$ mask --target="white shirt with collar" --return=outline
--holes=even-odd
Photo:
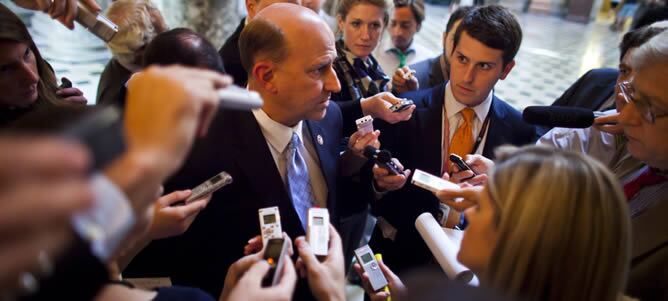
[[[393,44],[389,35],[385,35],[382,40],[379,46],[374,50],[373,55],[386,75],[391,78],[398,67],[400,62],[399,57],[390,50],[396,47]],[[406,59],[406,66],[434,57],[438,54],[429,49],[420,45],[413,40],[413,41],[407,50],[409,53]]]
[[[448,133],[448,141],[443,141],[443,134],[441,143],[442,147],[441,161],[441,166],[443,166],[443,160],[446,159],[449,154],[445,153],[448,151],[450,142],[451,142],[455,132],[460,125],[464,120],[462,114],[459,112],[468,107],[455,99],[450,83],[448,82],[445,89],[445,95],[442,118],[442,133]],[[473,131],[472,135],[475,140],[478,136],[485,119],[490,112],[493,96],[493,91],[490,92],[483,102],[472,108],[476,114],[473,123]],[[491,125],[488,125],[483,134],[481,142],[477,149],[473,150],[473,154],[482,154],[485,146],[488,132]]]
[[[300,151],[306,163],[315,199],[313,205],[323,208],[327,208],[327,201],[328,189],[323,174],[321,170],[317,153],[312,141],[308,128],[304,126],[302,121],[293,127],[289,127],[273,120],[261,109],[255,109],[252,112],[259,125],[284,184],[287,186],[287,147],[291,140],[293,132],[297,134],[303,143],[300,149]]]

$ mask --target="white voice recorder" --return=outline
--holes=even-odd
[[[279,208],[276,206],[270,207],[259,209],[259,218],[261,229],[261,234],[264,246],[267,246],[267,241],[274,238],[279,239],[283,238],[280,217]]]
[[[244,88],[233,85],[228,86],[228,87],[218,90],[218,95],[220,100],[219,107],[224,108],[238,110],[249,110],[259,108],[263,106],[263,101],[261,97],[257,92],[248,90]]]
[[[321,256],[325,256],[328,254],[329,232],[329,214],[327,208],[309,208],[308,214],[307,241],[311,246],[315,255]]]
[[[417,186],[435,193],[443,189],[460,189],[460,187],[456,184],[425,172],[416,168],[412,177],[411,183]]]
[[[231,175],[224,171],[211,178],[194,188],[192,190],[191,196],[186,199],[185,203],[187,204],[204,196],[208,194],[212,193],[226,185],[230,184],[233,180]]]
[[[388,285],[388,283],[382,271],[379,266],[371,249],[368,245],[366,245],[355,250],[355,254],[357,261],[368,275],[371,286],[374,291],[378,291]]]
[[[363,117],[356,120],[356,125],[359,132],[363,135],[374,131],[373,124],[373,118],[369,115],[367,115]]]

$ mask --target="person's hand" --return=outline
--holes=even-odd
[[[611,114],[595,118],[594,121],[594,127],[600,131],[609,133],[615,135],[624,135],[623,128],[619,122],[619,118],[620,114],[618,113]]]
[[[14,3],[19,6],[26,9],[41,11],[48,14],[51,18],[56,19],[70,29],[74,29],[74,20],[77,14],[77,8],[78,0],[13,0]],[[101,9],[99,5],[93,0],[80,0],[85,5],[94,13],[99,12]]]
[[[406,290],[405,286],[398,276],[391,271],[389,267],[386,266],[382,260],[378,260],[378,264],[383,274],[388,281],[389,293],[384,290],[374,291],[371,286],[368,275],[357,262],[353,265],[355,270],[362,280],[362,284],[365,291],[370,297],[371,301],[386,301],[389,297],[393,297],[396,299],[397,296],[401,296],[406,294]]]
[[[312,293],[318,301],[331,300],[336,300],[341,301],[345,300],[345,270],[341,239],[334,227],[330,223],[329,228],[329,247],[328,254],[320,261],[313,252],[310,245],[303,236],[296,238],[295,243],[299,254],[299,258],[296,265],[302,277],[306,276]]]
[[[463,186],[458,189],[452,189],[448,188],[440,190],[436,193],[437,198],[443,203],[447,205],[451,208],[459,212],[462,212],[469,208],[477,205],[479,201],[481,193],[483,193],[484,186],[471,186],[465,183],[459,185]]]
[[[270,266],[266,261],[262,259],[262,253],[245,256],[231,265],[225,278],[224,288],[219,300],[224,301],[235,301],[240,300],[263,301],[267,300],[286,301],[291,300],[293,295],[297,279],[294,266],[289,256],[283,258],[284,265],[282,271],[277,271],[277,273],[282,273],[279,283],[275,286],[263,288],[261,285],[262,280],[269,270]]]
[[[197,200],[181,206],[172,206],[173,204],[184,201],[193,193],[189,190],[183,190],[181,191],[175,191],[161,197],[155,202],[153,219],[148,231],[147,236],[149,240],[155,240],[180,235],[186,232],[200,211],[206,207],[211,198],[212,194],[209,194]]]
[[[487,174],[494,165],[493,161],[481,155],[473,154],[468,154],[463,158],[464,162],[474,171],[466,170],[461,171],[456,164],[452,165],[453,169],[452,174],[446,179],[455,183],[460,183],[465,182],[471,185],[483,185],[487,180]],[[447,174],[444,174],[444,179],[445,177]]]
[[[90,160],[89,154],[83,147],[55,139],[47,138],[32,138],[0,137],[0,199],[0,264],[0,292],[10,294],[17,290],[19,275],[26,272],[39,277],[45,272],[43,263],[45,258],[55,259],[69,245],[74,235],[71,229],[71,217],[75,212],[86,209],[92,204],[94,196],[86,175]]]
[[[415,71],[410,69],[407,65],[402,68],[398,68],[395,72],[392,78],[392,86],[395,91],[400,94],[405,92],[418,90],[419,86],[418,79],[414,75]]]
[[[359,131],[357,131],[351,135],[348,141],[348,148],[352,153],[354,155],[361,158],[366,158],[364,155],[364,150],[366,146],[370,145],[377,149],[380,147],[380,143],[378,139],[380,135],[380,130],[375,130],[375,131],[361,135]]]
[[[249,240],[244,247],[244,255],[248,255],[258,253],[264,250],[262,236],[258,235]],[[288,242],[288,253],[291,257],[294,254],[292,242],[291,238],[288,236],[286,232],[282,233],[284,239]]]
[[[390,174],[390,172],[386,169],[381,167],[375,164],[372,170],[374,179],[374,184],[376,188],[380,191],[392,191],[400,189],[404,186],[411,173],[411,170],[404,170],[403,166],[396,158],[392,158],[392,160],[395,164],[404,173],[397,175]]]
[[[67,101],[72,103],[84,105],[87,104],[87,99],[83,96],[83,92],[77,88],[71,87],[73,88],[62,88],[56,91],[56,94],[61,97]]]
[[[165,177],[177,169],[185,157],[196,135],[205,136],[209,124],[215,115],[219,99],[216,90],[232,84],[231,78],[211,71],[175,66],[167,67],[152,67],[132,77],[128,84],[128,89],[125,116],[125,122],[128,151],[163,168]]]
[[[363,115],[370,115],[374,118],[379,118],[389,123],[393,124],[410,119],[415,108],[415,105],[411,105],[409,108],[399,112],[391,112],[390,107],[395,104],[399,103],[402,99],[395,97],[392,93],[386,92],[382,92],[368,98],[365,98],[360,101],[362,109]]]

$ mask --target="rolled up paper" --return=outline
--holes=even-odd
[[[476,286],[478,285],[478,280],[472,271],[457,261],[457,254],[459,250],[459,245],[451,240],[447,236],[439,224],[435,219],[431,213],[426,212],[422,214],[416,219],[415,224],[418,231],[436,260],[443,270],[448,278],[454,280]]]

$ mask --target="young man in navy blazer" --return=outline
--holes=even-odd
[[[468,141],[466,153],[483,155],[493,159],[493,150],[502,144],[522,145],[532,143],[536,138],[535,128],[523,122],[520,113],[502,100],[494,96],[493,89],[498,80],[504,80],[515,65],[514,58],[521,44],[522,32],[516,19],[508,10],[500,6],[492,5],[472,9],[463,19],[454,36],[454,49],[451,59],[450,81],[430,89],[411,92],[400,96],[413,100],[417,106],[413,117],[410,121],[391,126],[379,126],[383,132],[382,145],[391,151],[407,170],[404,175],[390,175],[383,169],[374,166],[374,187],[378,193],[373,210],[380,218],[372,239],[373,250],[382,252],[389,266],[400,272],[430,262],[431,254],[415,229],[415,220],[422,212],[432,212],[443,224],[452,227],[460,223],[459,215],[452,212],[444,217],[448,208],[440,208],[438,199],[430,192],[412,185],[405,185],[410,175],[409,169],[420,169],[438,176],[453,171],[448,159],[449,154],[462,145],[461,139],[453,139],[464,124],[463,111],[473,112],[469,126]]]

